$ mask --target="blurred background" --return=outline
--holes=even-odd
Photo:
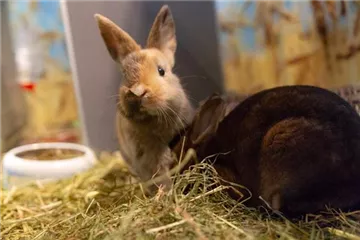
[[[22,144],[45,141],[60,141],[75,142],[80,141],[80,129],[78,125],[78,112],[67,48],[65,41],[64,25],[60,12],[59,1],[1,1],[1,35],[2,39],[1,92],[1,98],[2,146],[3,150],[7,150],[11,147]]]
[[[265,1],[232,2],[216,1],[216,7],[219,21],[220,41],[222,56],[222,64],[224,71],[226,87],[241,92],[251,93],[255,91],[280,85],[307,84],[330,88],[337,88],[342,86],[359,82],[360,67],[360,6],[359,1],[285,1],[279,2],[273,1],[269,2]]]
[[[155,16],[163,4],[169,4],[176,22],[178,43],[176,71],[195,104],[213,92],[233,91],[242,94],[250,94],[263,89],[281,85],[304,84],[320,86],[330,89],[337,89],[347,86],[356,86],[360,80],[360,1],[193,1],[189,2],[139,1],[132,2],[120,1],[35,1],[1,1],[1,136],[2,152],[18,145],[32,142],[59,141],[84,143],[97,150],[117,150],[114,119],[117,89],[121,81],[121,76],[106,50],[93,17],[94,13],[101,13],[111,19],[143,45]]]

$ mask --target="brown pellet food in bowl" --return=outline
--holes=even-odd
[[[65,160],[77,157],[84,155],[84,152],[78,150],[68,149],[39,149],[37,150],[31,150],[20,153],[16,155],[18,157],[29,160],[44,160],[42,161],[51,160]]]

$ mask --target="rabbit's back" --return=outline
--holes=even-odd
[[[328,131],[336,130],[343,136],[347,143],[356,146],[360,138],[360,118],[356,111],[351,107],[349,103],[334,93],[320,88],[308,86],[284,86],[262,91],[253,95],[240,103],[220,124],[217,133],[217,137],[213,138],[211,142],[218,146],[215,150],[230,150],[241,142],[257,142],[257,144],[251,144],[249,151],[253,149],[260,150],[263,139],[268,131],[277,124],[285,120],[296,119],[306,119],[324,124],[328,126]]]
[[[260,92],[250,97],[241,103],[220,123],[216,136],[200,149],[200,156],[230,151],[230,154],[219,156],[216,162],[217,166],[232,169],[237,182],[246,186],[252,191],[253,197],[249,204],[259,204],[259,195],[273,207],[288,213],[314,212],[321,209],[327,204],[334,207],[345,208],[350,207],[360,202],[360,197],[356,196],[356,191],[360,186],[360,178],[357,174],[360,168],[360,118],[354,109],[344,100],[334,93],[323,89],[309,86],[288,86],[274,88]]]

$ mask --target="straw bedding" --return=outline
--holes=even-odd
[[[219,180],[215,170],[209,165],[202,163],[196,165],[182,174],[174,174],[174,187],[171,193],[158,192],[155,197],[146,197],[143,193],[141,185],[132,182],[131,178],[120,158],[119,154],[102,153],[99,157],[99,163],[89,171],[65,180],[46,184],[37,183],[22,188],[5,190],[1,191],[1,239],[57,239],[61,240],[90,239],[360,239],[360,213],[340,213],[330,209],[324,216],[309,216],[302,221],[291,222],[283,218],[272,219],[266,214],[261,214],[253,209],[246,208],[242,204],[231,199],[224,193],[225,186],[218,186]]]

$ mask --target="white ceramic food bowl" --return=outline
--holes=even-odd
[[[4,183],[5,187],[22,184],[26,182],[37,180],[53,180],[65,178],[84,171],[92,167],[96,162],[96,157],[91,149],[83,145],[71,143],[54,142],[52,143],[40,143],[25,145],[12,149],[5,154],[3,160],[3,165]],[[76,150],[84,153],[83,155],[68,159],[52,160],[35,160],[25,159],[18,156],[17,155],[24,152],[35,150],[41,150],[43,149],[63,149]]]

